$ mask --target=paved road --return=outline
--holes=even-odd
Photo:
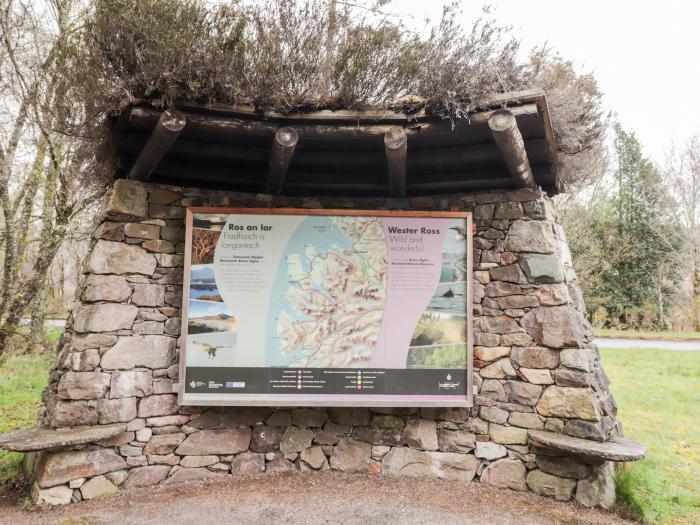
[[[626,339],[596,338],[595,343],[601,348],[629,349],[636,348],[649,348],[669,350],[680,351],[700,351],[700,341],[668,341],[656,340]]]

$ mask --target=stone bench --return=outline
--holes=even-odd
[[[45,427],[36,427],[24,428],[0,434],[0,449],[19,452],[34,452],[57,449],[96,442],[114,437],[126,431],[126,424],[121,423],[103,425],[71,427],[56,429]]]
[[[616,438],[612,440],[603,442],[579,438],[552,432],[536,430],[528,430],[528,436],[529,444],[544,449],[558,451],[565,455],[575,456],[586,462],[598,463],[606,461],[619,462],[637,461],[646,457],[647,449],[645,445],[623,438]]]

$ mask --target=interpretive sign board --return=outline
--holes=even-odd
[[[472,348],[471,309],[472,228],[470,212],[432,212],[266,209],[192,208],[187,212],[179,402],[188,405],[351,406],[472,406]]]

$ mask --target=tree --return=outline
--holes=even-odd
[[[693,326],[696,331],[700,331],[700,136],[695,135],[679,146],[673,145],[667,156],[664,171],[664,178],[669,181],[669,186],[672,190],[676,205],[675,209],[679,223],[683,225],[682,233],[684,240],[685,252],[688,257],[692,279],[692,288]]]
[[[614,196],[600,199],[597,205],[587,216],[589,237],[582,239],[579,235],[572,243],[572,252],[578,265],[586,261],[584,292],[597,324],[610,323],[626,327],[664,327],[669,303],[674,294],[679,275],[680,260],[678,256],[681,244],[668,195],[664,188],[658,171],[643,154],[641,145],[634,134],[614,124]]]
[[[82,214],[102,191],[105,179],[97,176],[95,142],[89,140],[97,120],[90,110],[90,97],[84,95],[93,75],[78,66],[81,32],[80,6],[76,0],[52,0],[45,4],[8,0],[0,0],[0,78],[2,93],[0,110],[5,126],[0,127],[0,190],[2,271],[0,285],[0,355],[6,349],[9,338],[17,334],[21,319],[32,305],[36,312],[41,305],[47,275],[56,254],[79,220]]]

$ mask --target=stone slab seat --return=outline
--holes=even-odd
[[[91,443],[111,438],[126,431],[126,424],[122,423],[104,425],[69,427],[58,429],[46,427],[34,427],[24,428],[0,434],[0,449],[21,452],[32,452],[56,449],[77,445]]]
[[[548,449],[559,451],[566,454],[599,461],[626,462],[640,460],[646,457],[647,447],[643,444],[622,438],[617,438],[604,442],[589,440],[552,432],[536,430],[528,430],[529,444]]]

